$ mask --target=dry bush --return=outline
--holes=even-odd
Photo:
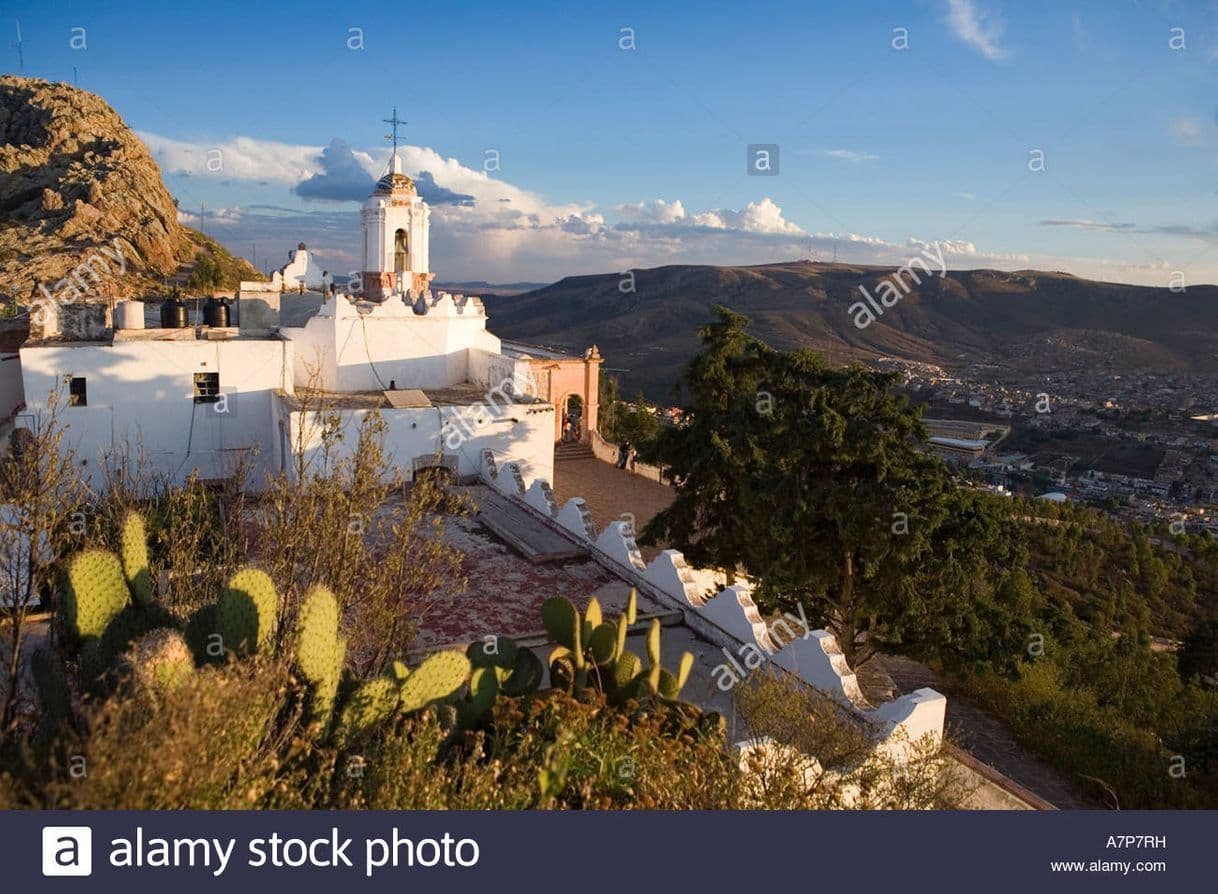
[[[737,708],[756,740],[770,740],[744,759],[750,782],[749,800],[759,806],[810,809],[949,809],[961,807],[970,794],[960,774],[951,772],[950,760],[942,756],[937,742],[896,742],[893,750],[876,747],[880,731],[856,712],[783,672],[757,671],[735,693]]]
[[[388,660],[405,653],[417,633],[417,620],[440,593],[461,589],[461,552],[441,539],[442,517],[467,511],[464,502],[450,496],[439,483],[426,478],[404,486],[402,472],[385,456],[383,419],[374,411],[362,419],[353,451],[344,452],[341,418],[319,410],[311,415],[318,430],[297,437],[293,472],[270,476],[258,508],[259,534],[254,558],[273,576],[283,598],[280,630],[289,630],[302,594],[314,583],[326,583],[336,594],[344,615],[344,631],[350,639],[349,661],[361,677],[379,670]],[[307,445],[316,439],[322,445],[311,456]]]
[[[269,795],[294,726],[290,712],[287,671],[276,663],[251,660],[199,671],[169,693],[153,693],[145,689],[124,690],[105,701],[86,708],[83,718],[87,733],[79,742],[68,736],[62,739],[37,796],[45,807],[83,809],[215,809],[256,807]]]
[[[444,736],[430,713],[405,722],[391,732],[379,731],[359,744],[357,764],[346,767],[336,778],[334,807],[384,809],[729,809],[736,806],[741,777],[719,734],[694,733],[682,718],[683,712],[659,704],[632,710],[611,708],[598,695],[582,701],[557,691],[539,697],[499,700],[490,729],[471,735],[457,747],[446,751],[438,747]]]
[[[4,637],[4,677],[0,684],[0,734],[17,721],[23,693],[22,679],[28,617],[33,609],[50,600],[54,579],[54,562],[63,553],[65,539],[86,492],[74,451],[62,442],[66,428],[60,417],[62,392],[50,393],[45,411],[35,417],[32,429],[15,429],[10,447],[0,459],[0,632]]]

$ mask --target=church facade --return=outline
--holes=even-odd
[[[344,432],[338,451],[354,450],[359,427],[370,414],[378,414],[384,426],[386,454],[409,475],[437,465],[459,476],[477,476],[483,449],[517,458],[523,477],[552,480],[555,442],[564,437],[587,438],[596,423],[600,357],[594,346],[579,356],[501,340],[488,329],[485,308],[477,297],[432,290],[429,256],[430,212],[394,151],[390,168],[362,208],[363,268],[353,296],[340,292],[325,272],[317,293],[315,262],[301,245],[292,264],[271,282],[242,282],[229,325],[147,326],[142,302],[122,302],[90,331],[43,331],[20,347],[20,365],[25,407],[14,420],[17,426],[36,426],[52,391],[64,395],[60,413],[77,456],[93,479],[108,464],[142,455],[145,465],[179,483],[194,472],[206,479],[223,479],[244,465],[249,485],[256,486],[266,472],[293,471],[298,455],[307,463],[320,461],[322,419],[335,420]],[[316,309],[303,320],[290,319],[285,310],[311,298]],[[301,274],[288,285],[286,273]],[[61,308],[63,318],[79,309]]]

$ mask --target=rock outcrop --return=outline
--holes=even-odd
[[[94,94],[63,84],[38,79],[0,76],[0,296],[24,305],[43,296],[42,286],[53,295],[67,291],[66,279],[85,294],[71,295],[75,301],[135,295],[157,285],[194,257],[196,249],[189,232],[179,224],[176,207],[162,180],[161,171],[148,150],[110,106]]]

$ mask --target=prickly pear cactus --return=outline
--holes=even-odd
[[[509,670],[514,666],[519,649],[514,640],[504,636],[489,636],[473,642],[467,647],[466,654],[473,667],[492,667]]]
[[[147,633],[137,640],[127,658],[133,677],[139,686],[163,693],[174,690],[194,673],[194,663],[191,651],[184,638],[177,630],[162,628]]]
[[[258,569],[244,568],[236,572],[229,580],[217,603],[217,631],[221,636],[224,648],[239,655],[245,655],[264,651],[271,645],[278,611],[278,595],[270,576]]]
[[[328,722],[338,688],[345,652],[345,641],[338,636],[338,606],[332,591],[323,586],[318,585],[311,588],[305,596],[297,622],[294,658],[301,675],[313,685],[310,701],[310,714],[313,721]]]
[[[582,638],[582,625],[580,617],[574,605],[565,597],[552,597],[544,602],[541,609],[543,623],[547,631],[557,643],[574,653],[581,650],[580,642]]]
[[[295,655],[296,663],[307,680],[315,683],[331,674],[338,637],[338,606],[332,591],[322,586],[314,586],[308,591],[302,604],[297,623]]]
[[[337,741],[341,745],[377,726],[392,716],[398,705],[399,694],[397,681],[387,677],[379,677],[365,682],[356,690],[342,710],[339,719],[336,734]]]
[[[490,713],[499,692],[499,683],[495,667],[479,667],[472,670],[469,682],[469,691],[466,700],[457,705],[459,726],[464,729],[472,729],[481,723]]]
[[[434,702],[443,700],[456,693],[469,677],[471,669],[470,660],[462,653],[454,650],[435,653],[427,658],[419,667],[415,669],[401,686],[400,695],[401,710],[406,713],[416,712]]]
[[[544,676],[544,668],[540,660],[530,648],[518,648],[511,672],[501,684],[501,689],[506,696],[517,697],[537,691],[540,686]]]
[[[217,664],[223,661],[224,657],[223,641],[217,631],[218,606],[214,603],[209,603],[196,610],[189,619],[184,630],[184,636],[198,665]]]
[[[646,637],[646,647],[650,668],[654,668],[660,666],[661,662],[661,626],[658,619],[653,618]]]
[[[109,622],[98,642],[98,656],[108,669],[114,668],[123,654],[127,652],[135,641],[151,631],[161,628],[171,628],[176,626],[175,620],[169,612],[160,605],[154,603],[147,606],[128,605]]]
[[[154,587],[149,565],[146,528],[143,516],[135,511],[129,511],[124,519],[121,536],[121,561],[125,579],[135,603],[145,606],[151,604],[154,598]]]
[[[65,622],[82,639],[100,637],[110,623],[130,602],[130,596],[119,558],[107,550],[90,549],[77,554],[68,561],[64,599]]]
[[[588,641],[588,652],[593,662],[599,667],[605,667],[614,662],[617,657],[618,631],[615,625],[608,623],[602,623],[591,631]]]

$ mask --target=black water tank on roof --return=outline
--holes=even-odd
[[[176,294],[162,303],[161,310],[161,328],[185,328],[189,326],[187,308],[180,298]]]
[[[228,327],[230,323],[230,307],[226,299],[211,297],[205,303],[203,307],[203,323],[210,327]]]

